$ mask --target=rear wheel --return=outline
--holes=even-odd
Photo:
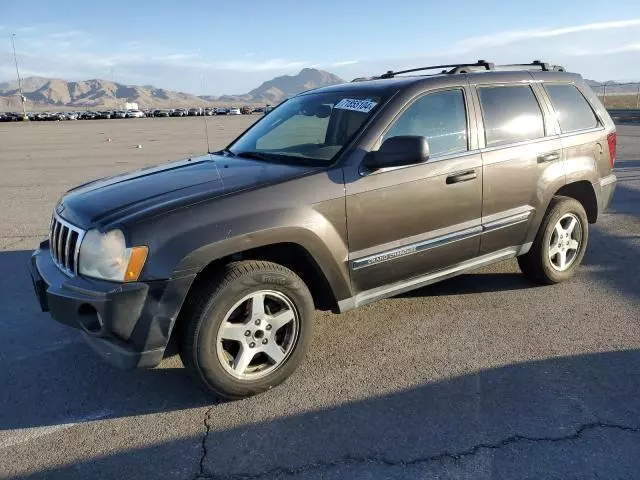
[[[558,196],[553,198],[530,250],[527,254],[518,257],[518,262],[522,272],[539,283],[546,284],[558,283],[572,277],[580,264],[586,250],[588,238],[588,220],[583,206],[576,200],[571,198]]]
[[[276,386],[292,374],[304,357],[311,338],[313,300],[304,282],[292,271],[275,263],[260,261],[244,261],[227,265],[221,273],[198,290],[185,306],[184,320],[188,321],[183,336],[181,355],[183,362],[192,375],[209,391],[227,398],[239,398],[256,394]]]

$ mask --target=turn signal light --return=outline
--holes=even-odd
[[[146,261],[148,254],[148,247],[144,246],[140,246],[131,248],[131,253],[125,275],[125,281],[135,281],[138,279]]]

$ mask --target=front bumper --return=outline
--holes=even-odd
[[[118,283],[85,278],[80,276],[68,277],[54,264],[49,251],[49,242],[45,240],[31,256],[31,275],[36,295],[43,311],[49,311],[56,321],[81,330],[84,338],[95,351],[112,364],[121,368],[154,367],[162,360],[176,318],[195,275],[188,275],[165,281]]]

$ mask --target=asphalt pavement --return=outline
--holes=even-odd
[[[536,287],[520,274],[515,260],[339,315],[317,313],[313,346],[301,368],[284,384],[264,394],[236,402],[218,402],[205,395],[188,379],[177,356],[165,359],[159,368],[145,371],[121,371],[107,365],[85,345],[78,332],[57,324],[39,310],[28,275],[28,255],[46,233],[51,210],[60,193],[81,181],[205,151],[203,123],[200,119],[135,119],[71,123],[0,124],[0,478],[157,479],[453,479],[632,479],[640,475],[640,126],[619,126],[617,167],[618,187],[610,210],[592,227],[584,265],[574,280],[557,286]],[[212,118],[209,127],[213,146],[221,146],[252,121],[246,117]]]

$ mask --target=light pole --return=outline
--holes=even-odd
[[[14,39],[17,34],[13,33],[11,35],[11,39],[15,64],[20,95],[20,99],[22,104],[23,116],[23,121],[26,121],[28,118],[26,113],[25,100],[26,100],[23,93],[21,79],[19,71],[16,52],[15,47],[15,43]]]

